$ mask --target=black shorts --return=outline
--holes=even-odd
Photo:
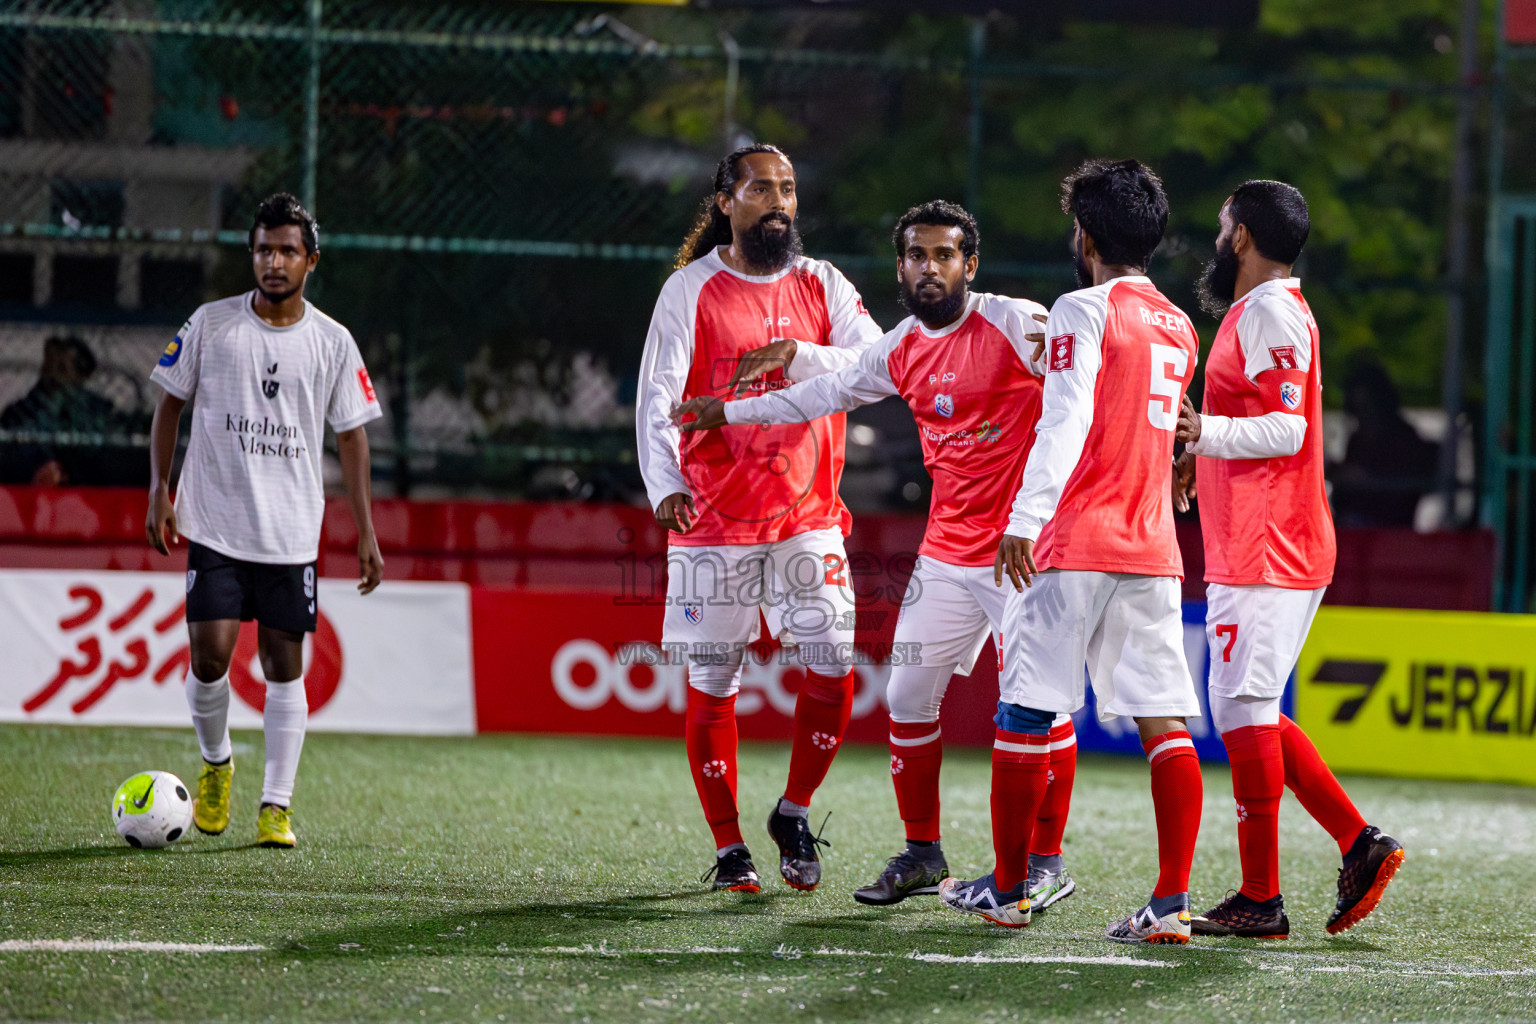
[[[235,559],[193,541],[189,541],[187,581],[186,622],[238,619],[289,632],[314,632],[317,624],[316,563],[289,565],[257,563]]]

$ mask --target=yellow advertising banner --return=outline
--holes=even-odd
[[[1325,607],[1319,611],[1297,667],[1296,719],[1336,771],[1416,777],[1536,784],[1536,616]]]

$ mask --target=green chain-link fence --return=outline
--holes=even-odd
[[[197,302],[250,287],[244,233],[260,196],[284,188],[310,200],[321,222],[324,257],[310,296],[357,334],[391,413],[375,438],[378,474],[401,488],[635,497],[629,405],[649,308],[721,152],[746,137],[781,143],[794,155],[802,186],[801,228],[812,254],[831,258],[857,282],[882,325],[898,318],[886,232],[906,205],[939,195],[973,204],[984,228],[982,287],[1051,299],[1070,283],[1055,182],[1084,155],[1141,155],[1165,172],[1176,206],[1158,275],[1168,292],[1188,306],[1222,196],[1254,174],[1294,179],[1314,198],[1313,297],[1337,353],[1377,353],[1416,404],[1438,404],[1435,369],[1444,339],[1440,258],[1456,79],[1434,16],[1411,12],[1379,38],[1342,36],[1323,46],[1313,28],[1267,14],[1254,31],[1056,24],[858,13],[714,13],[586,4],[299,0],[16,0],[0,5],[0,322],[0,406],[28,391],[45,337],[68,332],[86,340],[102,363],[91,383],[121,414],[96,424],[127,452],[141,441],[147,397],[141,381],[165,337]],[[849,471],[869,503],[926,504],[915,443],[899,412],[874,415],[856,435]],[[0,423],[0,444],[39,439]]]

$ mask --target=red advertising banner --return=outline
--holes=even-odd
[[[1536,0],[1505,0],[1505,37],[1507,42],[1518,45],[1527,45],[1536,44]]]
[[[659,647],[663,610],[659,603],[622,602],[590,590],[536,590],[475,587],[471,593],[478,730],[683,737],[686,679],[683,666],[664,664]],[[764,642],[745,663],[737,707],[740,735],[745,739],[783,740],[792,737],[794,702],[804,675],[793,653]],[[970,678],[957,677],[944,704],[942,720],[947,742],[990,745],[993,735],[991,719],[997,700],[996,670],[988,647]],[[889,667],[867,659],[855,667],[857,682],[848,742],[884,743],[889,730],[884,696]],[[881,619],[885,641],[894,627],[894,615]]]

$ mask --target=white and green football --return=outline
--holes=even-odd
[[[134,775],[120,785],[113,798],[112,815],[117,833],[135,848],[159,848],[181,839],[192,826],[193,806],[188,790],[179,778],[169,772],[151,771]]]

